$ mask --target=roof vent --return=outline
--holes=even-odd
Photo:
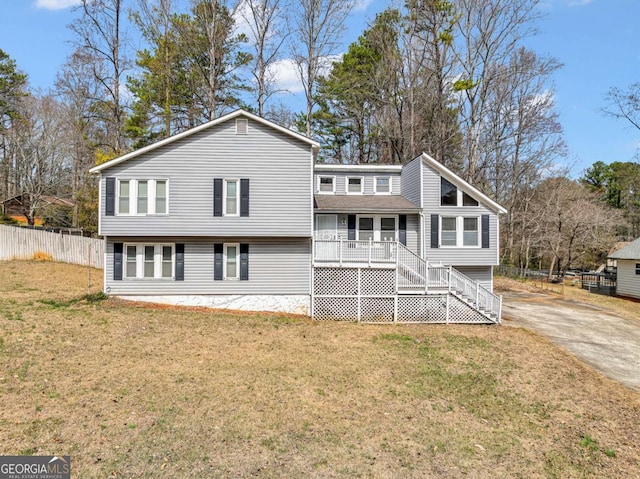
[[[248,120],[245,118],[240,118],[236,119],[236,134],[241,135],[246,135],[248,130]]]

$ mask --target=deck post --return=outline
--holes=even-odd
[[[372,247],[372,240],[373,239],[369,238],[368,259],[368,265],[371,266]]]
[[[476,289],[475,302],[476,308],[479,307],[479,282],[477,279],[475,283]]]
[[[361,268],[357,268],[357,322],[360,322],[361,318],[361,299],[362,301],[361,294]]]
[[[498,324],[502,324],[501,323],[502,303],[503,299],[502,295],[499,295],[499,299],[498,318]]]
[[[341,267],[343,263],[343,239],[340,239],[339,244],[339,263]]]
[[[425,261],[425,294],[429,293],[428,292],[429,274],[429,260]]]
[[[448,292],[451,293],[451,287],[452,279],[451,281],[452,275],[452,265],[449,265],[448,272]]]
[[[446,324],[449,324],[450,318],[450,294],[447,294],[446,299],[446,311],[445,320]]]

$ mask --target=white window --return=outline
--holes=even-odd
[[[363,192],[363,177],[348,177],[347,180],[347,193],[358,194]]]
[[[478,246],[479,233],[478,228],[478,217],[463,217],[463,246]]]
[[[375,180],[375,193],[391,193],[391,178],[389,177],[376,177]]]
[[[335,177],[331,176],[318,176],[318,192],[323,193],[335,193]]]
[[[174,275],[174,244],[127,244],[125,247],[125,278],[132,279],[171,279]]]
[[[117,215],[143,215],[164,214],[168,213],[168,180],[142,179],[118,180],[118,208]]]
[[[441,217],[441,246],[457,246],[457,217]]]
[[[397,236],[397,217],[393,216],[389,217],[373,216],[358,216],[357,229],[357,239],[361,241],[366,241],[370,240],[377,241],[395,241]]]
[[[129,214],[130,208],[130,181],[126,180],[122,180],[119,182],[118,195],[118,200],[119,214]]]
[[[224,190],[223,195],[224,201],[223,210],[225,216],[239,216],[238,205],[238,189],[239,181],[236,179],[229,180],[225,179],[224,182]]]
[[[224,244],[224,270],[223,274],[225,279],[239,279],[239,263],[240,251],[239,244]]]
[[[440,245],[443,247],[478,247],[480,238],[479,227],[480,222],[478,217],[463,217],[441,217]]]

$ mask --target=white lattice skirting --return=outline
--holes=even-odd
[[[357,321],[371,323],[475,323],[484,324],[493,322],[453,294],[443,292],[432,294],[397,294],[396,269],[325,267],[315,267],[314,272],[314,291],[312,313],[314,319],[323,320]]]

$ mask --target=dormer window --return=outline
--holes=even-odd
[[[352,194],[361,194],[363,191],[363,179],[360,177],[349,177],[347,180],[347,193]]]
[[[376,177],[375,180],[375,193],[391,193],[391,181],[390,177]]]
[[[321,193],[335,193],[335,177],[331,176],[320,176],[318,179],[318,191]]]

